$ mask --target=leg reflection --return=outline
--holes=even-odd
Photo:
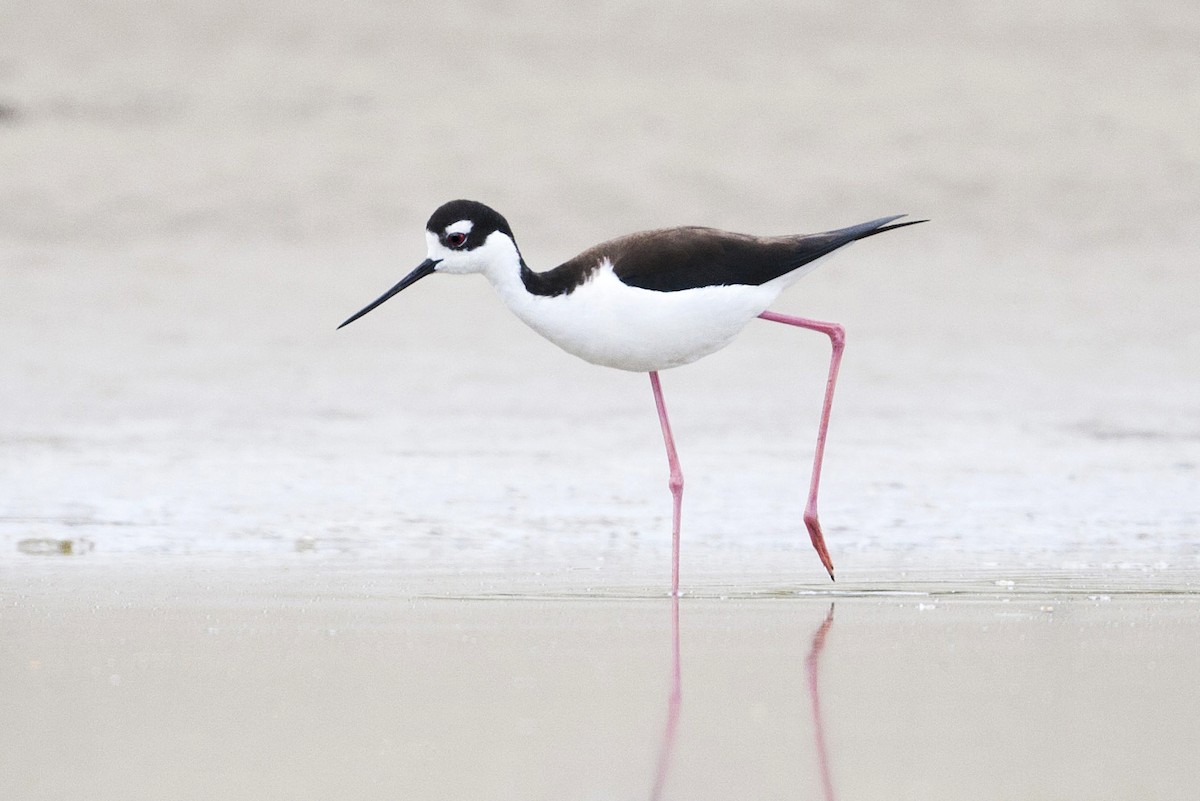
[[[670,597],[671,608],[672,674],[667,716],[661,741],[650,799],[654,801],[661,799],[675,744],[682,697],[679,596]],[[831,604],[825,618],[815,632],[805,662],[808,687],[813,719],[815,748],[822,784],[823,796],[826,801],[834,801],[835,797],[829,764],[820,703],[819,676],[819,664],[834,617],[834,605]]]
[[[813,636],[811,647],[805,663],[813,719],[815,746],[825,801],[834,801],[835,797],[830,772],[820,705],[820,697],[818,681],[819,661],[825,646],[826,636],[833,622],[834,604],[831,604],[826,617]]]
[[[651,801],[658,801],[661,797],[675,743],[677,726],[681,707],[681,671],[679,617],[679,597],[677,593],[671,595],[671,625],[673,652],[673,664],[671,690],[669,697],[667,718],[662,738],[651,795]]]

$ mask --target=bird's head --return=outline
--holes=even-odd
[[[500,269],[511,262],[519,264],[521,259],[511,228],[503,216],[484,204],[469,200],[453,200],[439,207],[426,224],[427,259],[379,298],[349,318],[338,327],[343,327],[371,311],[418,280],[434,273],[465,274],[486,272],[489,268]]]

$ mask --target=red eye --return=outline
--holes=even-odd
[[[458,248],[465,244],[467,238],[466,234],[458,232],[446,234],[446,243],[453,248]]]

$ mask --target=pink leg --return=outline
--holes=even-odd
[[[657,371],[651,371],[649,375],[655,399],[667,453],[670,471],[669,486],[673,497],[672,562],[672,576],[671,595],[677,597],[679,593],[680,531],[683,478],[670,428]]]
[[[767,311],[758,316],[763,319],[822,332],[831,338],[832,352],[815,454],[809,493],[804,518],[812,543],[831,579],[834,580],[834,570],[831,558],[826,547],[818,517],[817,500],[820,477],[829,419],[836,380],[845,343],[845,331],[841,325],[785,315]]]

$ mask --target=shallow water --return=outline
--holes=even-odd
[[[47,574],[6,588],[0,622],[0,684],[6,688],[0,745],[7,756],[0,791],[7,798],[445,798],[546,799],[913,798],[1191,798],[1200,775],[1194,756],[1200,709],[1194,683],[1200,664],[1200,598],[1191,593],[1084,594],[1054,590],[941,593],[936,585],[847,595],[772,593],[734,597],[669,598],[455,597],[455,579],[431,580],[414,594],[402,574],[231,569],[119,577],[107,573]]]

